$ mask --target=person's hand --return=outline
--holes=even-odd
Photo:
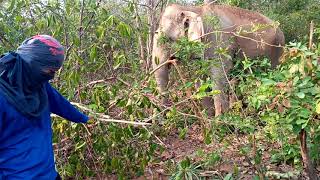
[[[90,116],[89,117],[89,118],[87,122],[87,124],[94,124],[94,117]]]

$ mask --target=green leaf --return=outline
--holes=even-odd
[[[205,144],[209,145],[207,144],[210,144],[212,141],[212,136],[211,138],[210,133],[205,133],[205,140],[204,138]]]
[[[293,130],[294,134],[298,134],[301,130],[302,129],[300,125],[298,125],[294,124],[293,126]]]
[[[297,96],[301,99],[303,99],[305,97],[305,93],[301,92],[295,93],[296,97]]]
[[[90,61],[94,61],[95,58],[96,60],[97,54],[97,49],[95,46],[91,48],[90,55]]]
[[[232,173],[230,173],[226,175],[223,180],[232,180],[233,178],[232,177]]]
[[[297,75],[293,80],[293,84],[294,86],[298,83],[299,79],[299,77]]]
[[[114,24],[115,17],[112,15],[110,15],[106,20],[107,25],[111,26],[115,25]]]
[[[185,139],[186,135],[188,131],[188,128],[186,127],[182,129],[180,127],[179,130],[179,138],[181,139]]]
[[[221,91],[219,90],[212,90],[212,91],[208,93],[208,95],[213,96],[221,93]]]
[[[12,11],[15,5],[16,1],[15,0],[11,0],[10,6],[8,7],[7,11]]]
[[[207,96],[207,93],[203,92],[198,92],[200,93],[195,94],[193,97],[197,99],[201,99]]]
[[[185,85],[186,88],[188,88],[192,86],[193,84],[193,82],[187,82]]]
[[[48,19],[47,17],[47,26],[48,28],[51,24],[51,15]]]
[[[320,114],[320,102],[318,102],[316,106],[316,113],[319,114]]]
[[[130,37],[131,31],[130,33],[130,29],[128,25],[122,22],[121,21],[117,27],[118,30],[121,36],[126,37]]]
[[[304,118],[304,119],[308,119],[312,113],[311,112],[309,109],[303,108],[299,111],[299,112],[298,116]]]
[[[191,161],[189,157],[186,157],[185,159],[180,162],[181,167],[184,169],[190,166],[191,165]]]
[[[142,89],[142,92],[147,93],[152,93],[153,90],[151,88],[145,87],[147,88]]]
[[[96,34],[99,39],[103,39],[104,37],[105,32],[106,28],[103,26],[98,26],[96,32]]]
[[[134,3],[132,2],[131,1],[128,5],[129,10],[132,14],[134,11]]]
[[[113,169],[117,169],[117,168],[119,164],[119,160],[117,158],[113,157],[111,161],[111,165]]]
[[[202,84],[199,89],[198,91],[201,92],[206,92],[206,91],[209,87],[210,85],[206,83],[204,84]]]
[[[126,100],[124,99],[119,99],[116,104],[117,104],[118,107],[125,107],[126,103]]]
[[[301,124],[305,123],[309,120],[303,119],[298,119],[296,122],[296,124],[300,125]]]
[[[117,69],[118,69],[122,63],[121,62],[117,64],[113,67],[115,71]]]
[[[76,151],[86,145],[86,142],[83,142],[83,143],[79,145],[79,144],[76,145],[75,150]]]
[[[306,127],[308,124],[309,120],[307,120],[301,127],[302,129],[306,128]]]
[[[274,85],[276,82],[270,79],[264,78],[260,80],[263,82],[262,83],[267,86],[272,85]]]

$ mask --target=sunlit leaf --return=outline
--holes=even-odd
[[[305,97],[305,93],[301,92],[297,92],[299,93],[295,93],[296,96],[302,99]]]

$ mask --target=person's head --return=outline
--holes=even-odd
[[[64,49],[62,45],[54,38],[48,35],[37,35],[32,37],[25,40],[18,48],[16,52],[22,59],[27,65],[28,69],[28,76],[36,83],[41,83],[46,82],[54,77],[56,71],[60,69],[64,60]]]

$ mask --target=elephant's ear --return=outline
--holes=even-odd
[[[195,17],[191,19],[190,19],[189,23],[188,34],[188,39],[192,41],[201,41],[201,36],[204,35],[204,31],[202,18],[200,16],[196,16],[198,17]]]

